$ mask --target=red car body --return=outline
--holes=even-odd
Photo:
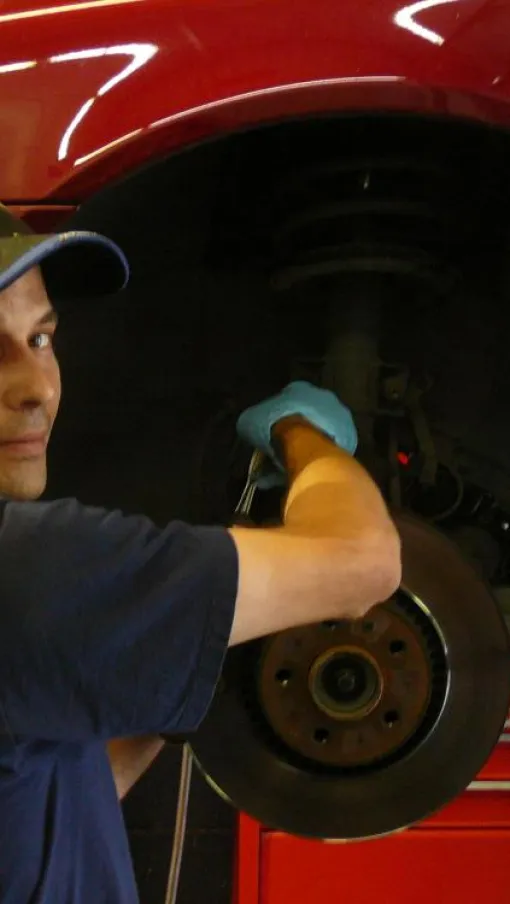
[[[0,4],[0,200],[47,227],[114,182],[120,182],[140,168],[187,147],[262,125],[346,113],[394,113],[473,122],[504,129],[510,127],[510,0],[346,0],[89,0],[3,0]],[[290,840],[277,833],[264,833],[247,818],[241,826],[238,903],[310,904],[318,899],[317,873],[326,878],[337,899],[367,900],[424,901],[430,897],[430,883],[397,838],[362,847],[372,868],[348,871],[351,846],[345,846],[345,870],[337,848]],[[484,876],[495,877],[485,890],[485,900],[504,899],[507,880],[502,849],[510,843],[510,823],[506,793],[510,785],[510,747],[507,733],[480,777],[479,793],[467,792],[454,808],[404,838],[417,845],[424,862],[434,863],[438,843],[454,839],[456,846],[450,873],[445,866],[436,893],[437,901],[482,901]],[[81,366],[90,365],[90,347],[104,368],[91,384],[102,387],[88,407],[78,403],[76,418],[67,420],[68,435],[82,437],[80,430],[125,432],[125,388],[103,393],[124,369],[126,358],[112,355],[110,345],[98,351],[98,342],[110,343],[108,329],[95,330],[89,343],[82,340],[82,324],[68,364],[79,387]],[[151,379],[164,382],[155,367],[166,361],[168,385],[182,381],[183,356],[174,342],[172,357],[167,344],[168,322],[161,316],[154,326],[141,299],[136,329],[143,337],[128,349],[148,387]],[[217,326],[211,318],[202,322],[211,333],[219,386],[223,386],[222,360],[241,386],[252,360],[244,347],[248,365],[231,365],[232,345],[220,313]],[[221,282],[221,275],[195,289],[219,299],[234,297],[229,312],[235,308],[237,290],[254,306],[260,284]],[[158,223],[171,230],[167,245],[156,244],[155,256],[171,247],[182,212],[169,224],[160,212]],[[503,444],[475,420],[472,435],[487,434],[487,445],[498,450]],[[148,474],[158,474],[149,456],[149,467],[135,469],[147,495]],[[170,285],[179,296],[179,267],[175,266]],[[154,284],[153,298],[166,293],[167,281]],[[476,399],[452,410],[476,411]],[[396,897],[394,876],[399,876],[401,897]],[[491,375],[485,356],[480,370]],[[145,205],[144,197],[135,199],[138,210]],[[402,881],[402,861],[410,865]],[[198,377],[208,382],[207,366]],[[450,353],[442,355],[450,369]]]
[[[0,198],[15,205],[37,202],[73,204],[144,163],[195,142],[260,123],[336,110],[401,111],[465,118],[504,126],[510,124],[510,4],[504,0],[423,0],[403,6],[396,0],[287,0],[203,3],[196,0],[85,0],[7,0],[0,5]]]

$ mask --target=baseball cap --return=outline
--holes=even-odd
[[[67,299],[82,299],[108,295],[123,289],[129,279],[129,267],[124,252],[110,239],[97,233],[88,231],[65,231],[53,234],[37,234],[24,222],[15,217],[4,205],[0,204],[0,291],[6,288],[32,268],[40,265],[50,299],[54,302]]]

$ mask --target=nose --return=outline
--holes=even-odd
[[[45,407],[51,403],[57,393],[57,387],[54,373],[33,355],[30,350],[23,350],[10,365],[4,372],[5,382],[3,395],[5,404],[13,410],[30,410],[41,407]]]

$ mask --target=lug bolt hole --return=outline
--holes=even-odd
[[[399,721],[399,715],[398,711],[394,710],[388,710],[384,715],[384,721],[387,726],[391,728]]]
[[[285,687],[289,682],[292,676],[292,673],[290,669],[280,669],[275,676],[276,681],[280,684]]]
[[[397,639],[389,643],[389,648],[392,655],[398,655],[406,651],[406,644],[403,640]]]
[[[324,744],[328,742],[330,735],[329,731],[323,728],[315,729],[313,737],[315,741],[320,744]]]

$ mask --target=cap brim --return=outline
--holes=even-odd
[[[71,231],[53,235],[17,235],[0,238],[0,291],[6,288],[34,267],[40,266],[50,299],[55,302],[68,299],[85,299],[112,294],[124,288],[129,278],[129,268],[127,260],[121,249],[112,241],[104,236],[89,231]]]

